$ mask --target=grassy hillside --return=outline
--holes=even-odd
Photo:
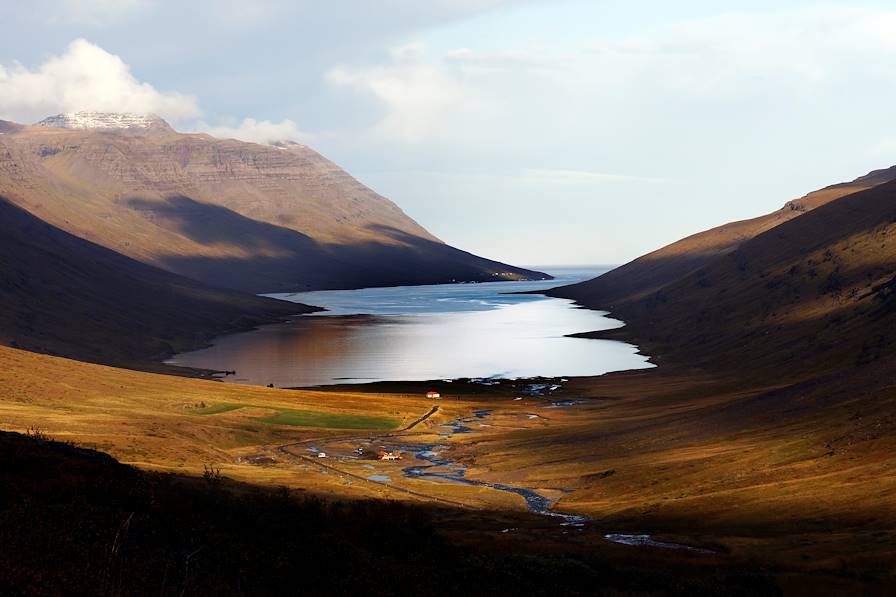
[[[633,524],[658,532],[676,532],[715,537],[735,552],[757,553],[821,576],[839,566],[843,574],[815,584],[804,575],[791,576],[783,584],[794,594],[853,594],[849,579],[865,579],[882,587],[891,582],[896,552],[896,457],[893,379],[896,372],[893,292],[896,284],[896,184],[893,168],[812,194],[788,207],[789,212],[722,227],[683,241],[591,281],[551,292],[596,308],[608,308],[627,325],[621,329],[580,336],[633,340],[660,365],[656,369],[575,381],[569,391],[596,401],[579,423],[535,433],[523,432],[501,444],[501,459],[479,455],[477,463],[507,475],[526,466],[532,483],[566,482],[578,489],[560,503],[623,526]],[[735,230],[748,231],[737,240],[728,233]]]
[[[896,166],[888,169],[874,171],[851,182],[833,185],[811,193],[799,199],[789,202],[779,210],[753,219],[729,223],[688,237],[652,252],[589,281],[552,290],[549,294],[574,299],[597,308],[610,309],[623,302],[644,298],[729,254],[751,238],[836,199],[888,182],[896,178]]]
[[[36,426],[60,439],[71,440],[106,451],[124,462],[146,464],[158,469],[201,472],[206,464],[218,465],[236,477],[249,480],[275,479],[281,484],[290,474],[283,469],[265,469],[236,462],[238,457],[255,453],[260,445],[294,442],[308,437],[344,434],[347,429],[390,430],[407,424],[425,413],[431,406],[414,398],[396,396],[377,401],[348,391],[337,395],[322,392],[277,390],[261,387],[248,387],[119,369],[0,347],[0,419],[5,429],[23,431]]]
[[[259,298],[227,290],[220,290],[140,263],[51,226],[0,197],[0,343],[30,350],[100,362],[133,366],[183,350],[202,346],[214,335],[247,329],[259,324],[310,311],[306,306]]]
[[[835,200],[780,225],[740,245],[736,250],[648,296],[616,304],[615,312],[629,323],[629,332],[654,349],[664,358],[693,364],[712,362],[721,367],[740,368],[746,358],[755,368],[779,368],[782,376],[798,367],[803,373],[850,370],[890,356],[896,312],[893,306],[896,268],[896,182],[891,182]]]

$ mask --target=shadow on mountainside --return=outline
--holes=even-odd
[[[777,375],[806,374],[849,369],[885,357],[896,341],[896,292],[896,181],[832,201],[761,234],[696,271],[641,298],[630,298],[612,306],[612,314],[627,322],[626,328],[588,336],[633,339],[647,352],[669,362],[736,369],[778,368]],[[589,306],[603,308],[599,296],[583,295],[576,298]]]
[[[181,195],[171,197],[163,202],[134,198],[127,200],[128,205],[141,212],[158,226],[178,233],[206,246],[230,249],[246,256],[196,256],[172,255],[162,258],[159,265],[176,273],[205,282],[254,293],[445,283],[455,281],[495,281],[533,277],[549,280],[549,275],[530,271],[482,258],[441,243],[422,238],[388,226],[369,226],[370,231],[388,236],[394,243],[362,242],[350,244],[320,243],[295,230],[255,220],[223,207],[206,204]]]
[[[160,358],[175,352],[204,345],[214,335],[248,329],[262,323],[278,321],[291,315],[310,311],[306,306],[270,300],[206,286],[198,282],[141,263],[63,231],[0,198],[0,340],[5,344],[34,351],[109,364],[132,365],[139,360]]]
[[[591,280],[552,290],[551,295],[586,300],[610,309],[619,303],[641,299],[697,271],[723,256],[729,254],[746,242],[775,227],[833,201],[888,183],[896,179],[896,166],[873,171],[852,181],[829,186],[787,203],[779,210],[754,218],[732,222],[694,234],[647,254]]]

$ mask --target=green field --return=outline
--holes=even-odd
[[[338,414],[304,410],[284,409],[277,409],[277,413],[271,416],[263,417],[255,417],[255,420],[266,424],[311,427],[346,429],[391,430],[399,427],[399,422],[389,418],[360,415]],[[227,403],[221,403],[192,410],[190,414],[201,415],[211,415],[220,414],[255,405]],[[258,408],[271,408],[266,406],[258,406]]]
[[[202,408],[198,408],[192,411],[191,414],[202,415],[211,415],[223,413],[243,408],[245,405],[226,403],[219,404]]]
[[[275,416],[255,418],[257,420],[268,424],[310,427],[319,427],[345,429],[391,430],[398,427],[398,422],[392,419],[358,415],[350,415],[334,414],[311,411],[295,410],[280,410]]]

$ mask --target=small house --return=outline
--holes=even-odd
[[[396,451],[378,451],[378,459],[385,461],[396,461],[402,459],[401,453]]]
[[[435,391],[428,391],[425,396],[429,399],[439,399],[441,398],[441,394],[439,392]]]

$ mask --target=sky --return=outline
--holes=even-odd
[[[617,264],[708,227],[769,212],[814,189],[896,164],[896,7],[880,1],[652,0],[405,0],[34,0],[0,3],[0,119],[31,123],[51,114],[86,109],[159,113],[177,128],[260,142],[291,139],[311,146],[396,203],[436,235],[459,248],[518,265]]]

